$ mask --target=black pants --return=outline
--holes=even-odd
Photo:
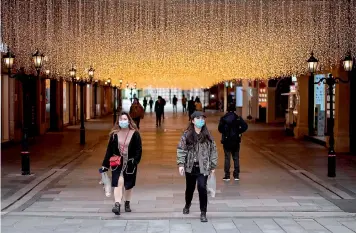
[[[185,113],[187,111],[186,106],[186,104],[183,104],[183,113]]]
[[[156,113],[156,124],[157,126],[161,126],[161,124],[162,114],[158,113]]]
[[[173,104],[173,112],[176,112],[177,114],[177,104]]]
[[[185,173],[186,181],[186,186],[185,197],[186,205],[190,206],[193,198],[193,196],[195,189],[196,184],[197,182],[198,193],[199,191],[199,196],[200,208],[201,212],[206,212],[207,210],[207,203],[208,199],[207,194],[207,182],[208,176],[205,176],[199,172],[197,172],[192,171],[192,173]],[[198,170],[199,171],[199,168],[197,168]]]
[[[135,123],[138,129],[140,129],[139,124],[140,126],[140,119],[142,118],[139,117],[137,118],[133,118],[133,120]]]
[[[239,154],[240,146],[238,145],[237,149],[232,150],[224,148],[225,157],[224,170],[226,176],[230,176],[230,164],[231,156],[232,156],[234,163],[234,171],[233,173],[234,177],[239,177],[240,170],[239,159]]]

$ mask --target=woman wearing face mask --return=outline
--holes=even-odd
[[[200,218],[201,222],[207,222],[206,211],[207,213],[207,180],[210,173],[214,172],[217,165],[217,152],[216,145],[205,124],[205,116],[203,112],[195,111],[191,116],[192,120],[189,126],[182,136],[177,149],[177,163],[179,167],[179,173],[183,176],[185,173],[186,181],[185,201],[186,203],[183,209],[183,214],[189,214],[189,212],[196,184],[198,189],[201,214]]]
[[[141,159],[142,151],[142,147],[141,138],[136,126],[128,113],[121,113],[119,117],[118,122],[114,127],[111,132],[106,154],[102,163],[103,170],[107,170],[111,165],[112,173],[112,187],[114,187],[114,192],[115,204],[111,211],[117,215],[120,215],[120,208],[123,195],[123,189],[124,187],[125,212],[131,212],[130,204],[132,189],[135,186],[137,170],[137,166]]]

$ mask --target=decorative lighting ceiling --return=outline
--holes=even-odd
[[[355,56],[356,52],[356,11],[355,0],[186,0],[26,0],[1,0],[2,39],[16,54],[16,66],[31,66],[29,54],[37,48],[49,58],[44,67],[57,75],[66,76],[73,62],[79,75],[87,76],[86,70],[92,65],[96,70],[95,77],[101,79],[111,78],[117,85],[120,79],[130,83],[137,82],[137,87],[178,87],[182,88],[205,87],[224,80],[243,79],[265,79],[295,74],[305,73],[307,66],[306,62],[312,49],[320,62],[321,70],[339,64],[349,49]]]

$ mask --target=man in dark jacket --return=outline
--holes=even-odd
[[[188,107],[189,121],[193,120],[191,119],[191,115],[195,112],[195,104],[194,97],[191,97],[191,100],[188,101]]]
[[[156,127],[161,126],[161,122],[163,111],[164,111],[164,107],[163,103],[162,98],[161,96],[158,96],[158,100],[155,102],[155,106],[156,120]]]
[[[239,116],[235,112],[236,108],[234,104],[229,104],[228,109],[228,113],[225,114],[220,120],[218,128],[219,132],[222,134],[222,138],[221,142],[223,146],[225,154],[225,160],[224,169],[225,175],[223,180],[228,181],[230,180],[230,159],[232,155],[234,163],[234,171],[233,175],[235,180],[239,180],[240,167],[239,162],[239,154],[241,138],[242,134],[247,130],[248,126],[246,122]]]

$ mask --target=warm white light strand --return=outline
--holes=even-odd
[[[29,55],[37,48],[48,56],[46,66],[63,76],[67,76],[71,63],[75,64],[79,76],[85,76],[90,65],[94,65],[96,78],[104,79],[111,78],[115,84],[121,79],[131,83],[136,82],[139,87],[151,86],[162,87],[174,86],[185,88],[208,86],[223,80],[244,79],[265,79],[306,72],[306,62],[312,49],[320,62],[320,68],[325,69],[337,65],[349,49],[356,55],[356,0],[323,1],[309,0],[305,1],[293,0],[272,1],[268,0],[112,0],[91,1],[81,0],[1,0],[2,31],[4,42],[10,46],[16,55],[16,66],[32,67]],[[350,13],[350,29],[347,18]]]

